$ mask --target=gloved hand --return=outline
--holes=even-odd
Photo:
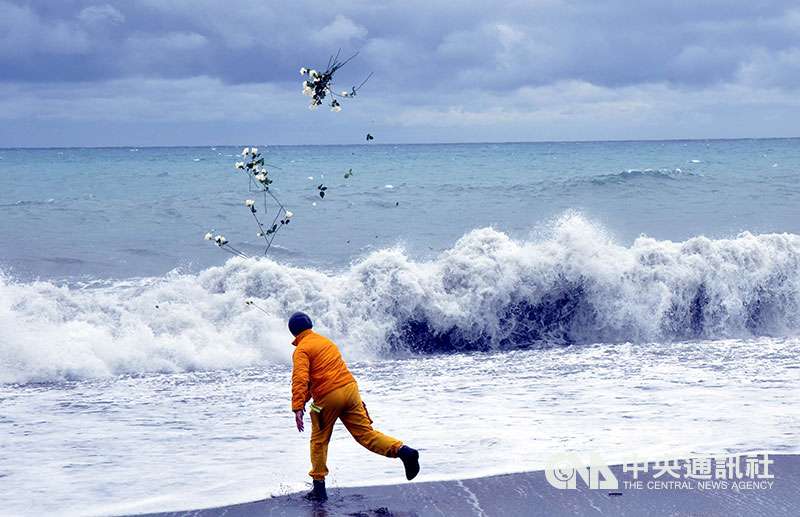
[[[304,413],[304,409],[299,409],[301,410],[294,411],[295,416],[295,420],[298,431],[299,432],[303,432],[304,430],[304,424],[303,419]]]

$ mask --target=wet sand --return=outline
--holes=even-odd
[[[800,455],[770,455],[769,474],[775,477],[767,479],[753,479],[747,475],[737,480],[736,488],[728,479],[726,488],[698,488],[698,480],[690,480],[691,487],[671,486],[667,483],[687,481],[683,471],[677,480],[665,472],[657,478],[653,463],[648,464],[648,472],[638,474],[643,486],[639,489],[625,484],[633,482],[633,473],[623,471],[620,465],[610,467],[619,484],[618,489],[590,489],[578,478],[575,489],[555,489],[547,480],[543,471],[536,471],[451,481],[424,482],[370,487],[329,488],[329,500],[324,503],[313,503],[305,500],[302,493],[275,497],[264,500],[222,507],[147,515],[154,516],[233,517],[276,516],[378,516],[382,517],[433,516],[581,516],[585,515],[628,516],[796,516],[800,515]],[[741,457],[742,474],[745,468],[745,458]],[[666,483],[657,488],[651,482]]]

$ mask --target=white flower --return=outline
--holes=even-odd
[[[209,232],[204,235],[204,240],[208,240],[208,241],[212,240],[214,236],[213,235],[211,232]]]
[[[249,147],[245,147],[242,151],[242,153],[240,153],[244,156],[248,155],[250,152],[250,151]]]
[[[222,246],[228,243],[228,240],[222,235],[217,235],[214,240],[218,246]]]
[[[300,70],[300,74],[302,75],[306,75],[308,73],[308,69],[304,67],[301,67]]]
[[[258,154],[258,149],[257,147],[253,147],[252,149],[251,147],[251,154],[255,155]]]
[[[337,106],[333,106],[331,109],[332,112],[340,112],[342,109],[343,108],[339,105],[335,105]]]
[[[293,212],[287,210],[285,213],[285,219],[287,219],[287,220],[292,218],[294,214],[293,213]]]
[[[251,208],[254,206],[255,202],[255,201],[251,199],[247,199],[246,201],[245,199],[245,206]]]
[[[259,173],[254,176],[257,181],[262,182],[266,181],[267,177],[267,175],[263,173]]]
[[[316,81],[317,80],[322,76],[314,69],[313,69],[309,71],[309,76]]]
[[[235,164],[235,168],[238,169],[244,169],[244,162],[236,162]]]
[[[341,94],[343,97],[347,97],[349,96],[349,92],[345,91],[342,91]]]

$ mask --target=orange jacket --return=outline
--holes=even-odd
[[[333,390],[355,381],[347,367],[336,345],[329,339],[308,329],[298,334],[292,343],[296,346],[293,356],[292,391],[292,411],[304,409],[306,403],[312,396],[316,400]]]

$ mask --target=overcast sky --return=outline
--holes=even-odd
[[[800,136],[800,3],[795,1],[729,0],[677,1],[534,0],[507,2],[412,0],[393,1],[137,0],[0,0],[0,147],[19,146],[334,143],[361,142],[367,130],[384,142],[502,141]],[[360,50],[358,58],[336,75],[337,90],[347,89],[371,72],[375,75],[341,113],[308,110],[298,70],[302,65],[323,69],[330,54],[341,48],[345,54]]]

